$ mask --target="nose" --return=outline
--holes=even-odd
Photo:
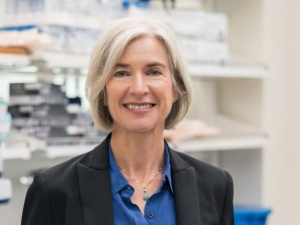
[[[143,96],[148,93],[149,89],[145,78],[142,74],[137,74],[133,76],[132,77],[132,81],[130,87],[130,94],[132,94],[138,96]]]

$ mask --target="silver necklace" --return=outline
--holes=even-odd
[[[144,188],[144,193],[143,198],[146,202],[149,198],[149,196],[147,192],[147,187],[153,182],[156,177],[160,172],[164,165],[162,165],[159,169],[159,170],[151,180],[145,185],[143,184],[133,177],[127,172],[118,166],[118,167],[122,172],[126,174],[133,180]]]

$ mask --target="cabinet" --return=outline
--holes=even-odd
[[[242,0],[238,1],[230,0],[231,5],[224,4],[219,1],[203,1],[203,7],[209,10],[216,9],[227,12],[229,20],[229,39],[230,49],[240,55],[246,56],[253,60],[245,62],[238,59],[236,64],[220,65],[196,64],[189,64],[189,69],[192,79],[195,92],[195,99],[187,116],[189,118],[200,119],[209,124],[221,128],[221,134],[215,137],[187,140],[174,147],[179,151],[185,152],[227,170],[232,174],[235,185],[235,202],[245,204],[262,204],[262,150],[267,143],[267,132],[262,129],[263,97],[263,80],[268,77],[269,71],[265,66],[252,62],[261,60],[260,52],[255,50],[259,48],[262,39],[260,35],[255,32],[260,29],[260,13],[262,1],[256,0],[252,2]],[[46,79],[58,82],[65,81],[80,85],[84,83],[86,70],[82,69],[87,66],[89,56],[83,55],[66,54],[51,52],[42,52],[37,56],[33,57],[0,55],[0,64],[11,64],[7,67],[2,67],[3,74],[12,68],[12,65],[20,65],[13,70],[23,74],[17,75],[12,73],[8,76],[0,75],[1,81],[1,89],[8,91],[7,84],[15,81],[34,82],[40,79]],[[36,160],[32,157],[32,151],[43,150],[43,157],[48,158],[70,157],[91,150],[93,146],[59,147],[45,147],[42,143],[32,140],[28,148],[4,149],[2,154],[5,159],[27,159]],[[39,70],[41,65],[36,62],[43,63],[44,68],[40,74]],[[258,15],[255,20],[250,21],[251,15]],[[63,73],[57,68],[67,68]],[[78,86],[78,91],[84,89]],[[248,27],[245,33],[244,26]]]

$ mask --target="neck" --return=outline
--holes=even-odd
[[[154,133],[144,133],[140,132],[136,133],[126,132],[122,132],[117,130],[113,130],[111,138],[111,146],[114,157],[118,166],[134,177],[142,182],[150,177],[158,171],[160,167],[164,164],[165,157],[164,152],[163,131]]]

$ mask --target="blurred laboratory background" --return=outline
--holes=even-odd
[[[84,86],[91,52],[100,32],[114,20],[125,17],[151,17],[165,22],[177,35],[184,51],[195,92],[195,98],[186,118],[177,126],[177,132],[166,133],[166,138],[175,149],[228,171],[233,176],[235,187],[235,225],[297,225],[300,220],[300,109],[300,26],[300,0],[157,0],[152,1],[120,0],[0,0],[0,225],[15,225],[20,224],[25,195],[28,187],[32,181],[34,173],[91,150],[105,138],[106,133],[94,127],[89,110],[89,106],[84,94]]]

